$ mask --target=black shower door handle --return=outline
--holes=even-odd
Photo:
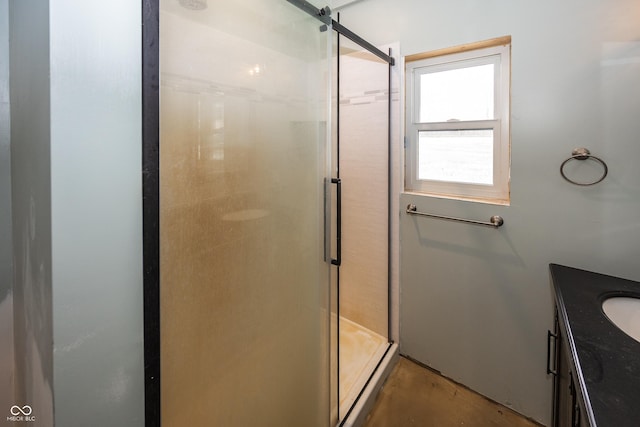
[[[331,265],[341,266],[341,178],[332,178],[331,183],[336,185],[336,258],[331,258]]]

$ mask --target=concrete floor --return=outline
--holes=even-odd
[[[363,427],[407,427],[411,426],[430,427],[451,427],[455,426],[476,427],[540,427],[540,425],[523,417],[515,412],[494,402],[403,357],[400,358],[379,394],[374,407]]]

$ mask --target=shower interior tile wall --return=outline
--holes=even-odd
[[[342,210],[343,232],[343,262],[341,268],[340,311],[342,316],[388,339],[388,238],[388,186],[387,182],[388,136],[387,120],[388,114],[388,65],[373,55],[359,51],[341,55],[340,75],[340,175],[343,182]]]
[[[321,245],[317,244],[322,212],[322,198],[315,203],[298,203],[309,198],[302,193],[316,184],[325,162],[315,160],[324,149],[315,143],[324,125],[316,119],[318,105],[303,104],[299,93],[307,93],[308,68],[315,65],[168,13],[161,13],[161,30],[171,33],[162,47],[161,110],[161,279],[162,341],[174,348],[162,357],[163,399],[163,420],[166,426],[185,425],[185,406],[195,424],[224,425],[259,425],[263,419],[278,420],[278,425],[293,425],[317,404],[308,392],[295,384],[281,384],[286,378],[298,378],[301,384],[313,383],[324,362],[319,342],[304,330],[312,322],[321,330],[322,307],[309,305],[306,301],[319,300],[320,264],[292,261],[321,259]],[[286,84],[274,85],[270,75],[286,76],[275,80]],[[198,49],[214,49],[206,55],[197,55]],[[280,384],[265,390],[260,384]],[[316,391],[327,385],[317,383]],[[247,410],[246,402],[252,402],[251,410]],[[218,66],[221,59],[229,66]]]

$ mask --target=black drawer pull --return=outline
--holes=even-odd
[[[556,349],[558,335],[548,330],[547,341],[547,374],[550,374],[556,376],[558,375],[557,366],[554,366],[555,369],[551,369],[551,340],[553,337],[554,343],[554,350]],[[556,352],[554,351],[554,356]],[[555,356],[554,358],[555,361]]]

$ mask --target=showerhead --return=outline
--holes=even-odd
[[[188,9],[193,10],[203,10],[207,8],[207,0],[179,0],[180,5]]]

